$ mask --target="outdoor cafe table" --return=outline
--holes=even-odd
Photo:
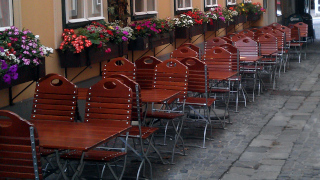
[[[64,179],[68,179],[64,173],[63,174],[63,169],[59,161],[59,150],[75,150],[82,151],[82,155],[80,161],[80,163],[75,173],[72,178],[73,180],[78,174],[83,165],[84,153],[96,147],[101,144],[106,142],[113,138],[118,136],[126,132],[131,128],[131,124],[118,126],[120,125],[103,126],[96,124],[87,123],[71,122],[64,122],[37,120],[30,120],[31,123],[33,123],[38,133],[40,143],[40,147],[56,150],[57,161],[59,168],[63,175]]]

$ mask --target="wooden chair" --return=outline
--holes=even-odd
[[[210,49],[214,47],[219,46],[223,44],[226,44],[227,42],[227,41],[219,37],[215,37],[210,39],[206,41],[205,42],[205,50],[208,49]]]
[[[241,31],[237,34],[242,34],[246,35],[246,36],[251,38],[254,39],[254,32],[251,31],[247,29],[245,29]]]
[[[234,45],[234,42],[244,38],[247,37],[245,34],[236,34],[236,35],[231,38],[231,39]]]
[[[179,140],[182,142],[182,151],[185,156],[185,152],[184,143],[182,137],[180,136],[183,124],[184,118],[184,114],[185,100],[187,96],[188,86],[188,79],[189,73],[188,68],[176,59],[168,59],[157,65],[155,69],[154,81],[153,85],[153,89],[167,90],[171,90],[180,91],[180,93],[172,99],[165,102],[164,106],[170,109],[155,109],[152,103],[152,111],[147,111],[146,117],[153,118],[152,124],[157,121],[154,120],[164,119],[168,120],[165,127],[166,127],[164,141],[164,146],[166,143],[166,136],[167,128],[170,121],[172,125],[175,132],[175,141],[173,147],[171,159],[171,163],[173,163],[175,152],[176,145]],[[178,100],[178,102],[174,104],[174,100]],[[176,119],[179,122],[175,122]],[[169,104],[175,105],[173,106]]]
[[[301,22],[297,22],[299,23],[294,24],[294,26],[298,27],[300,32],[300,42],[306,43],[306,47],[307,47],[308,31],[308,24]]]
[[[237,35],[235,34],[237,33],[230,33],[225,36],[223,37],[226,37],[231,40],[232,40],[232,37]]]
[[[210,124],[210,138],[212,138],[212,127],[211,118],[212,106],[216,99],[212,98],[209,98],[209,80],[207,68],[207,65],[203,62],[196,58],[190,58],[186,58],[180,61],[182,63],[189,68],[188,88],[188,92],[192,92],[193,95],[186,98],[185,105],[190,108],[189,113],[189,117],[193,117],[196,121],[204,121],[206,124],[204,129],[203,138],[203,143],[201,148],[206,148],[205,144],[207,133],[207,128]]]
[[[220,37],[227,42],[227,43],[232,44],[232,40],[230,38],[226,37]]]
[[[273,28],[269,26],[265,26],[259,29],[259,30],[264,33],[270,33],[268,32],[272,31]]]
[[[277,29],[281,27],[282,26],[284,26],[276,22],[273,23],[272,22],[269,26],[273,29]]]
[[[62,76],[57,74],[49,74],[37,81],[33,102],[33,106],[31,116],[31,120],[46,120],[63,121],[67,121],[74,122],[78,115],[77,98],[77,86],[72,83]]]
[[[114,74],[122,74],[126,76],[135,81],[136,81],[136,72],[137,72],[135,64],[134,64],[125,58],[121,57],[113,59],[104,66],[103,73],[103,78],[107,77]]]
[[[199,46],[194,45],[191,43],[184,43],[178,47],[188,47],[197,52],[198,54],[198,58],[201,59],[202,58],[202,54],[203,54],[201,50],[201,48],[197,47]]]
[[[12,112],[4,110],[0,110],[0,167],[0,175],[1,179],[37,179],[35,180],[43,179],[43,176],[41,167],[40,154],[39,141],[37,132],[33,125],[29,122],[23,119],[16,114]]]
[[[199,58],[199,55],[197,51],[195,51],[192,49],[186,46],[184,46],[180,47],[182,46],[178,47],[177,49],[170,53],[170,58],[174,59],[181,60],[187,57],[194,57]]]
[[[284,73],[285,71],[287,58],[286,57],[287,51],[285,45],[286,47],[286,39],[285,32],[282,31],[277,29],[274,29],[268,33],[276,37],[278,42],[278,54],[280,59],[279,76],[280,78],[280,72],[283,65]]]
[[[135,64],[137,69],[136,78],[137,83],[140,85],[141,89],[148,89],[152,88],[154,72],[154,69],[156,65],[161,63],[162,61],[152,56],[145,56],[135,61]]]
[[[119,126],[124,125],[131,123],[133,96],[132,89],[121,82],[117,79],[105,77],[100,81],[94,85],[89,88],[87,93],[84,123],[91,123],[98,124],[102,126],[115,125]],[[85,161],[89,161],[100,162],[104,163],[105,167],[107,164],[114,177],[121,179],[125,170],[126,159],[127,149],[127,142],[125,142],[125,148],[120,151],[91,150],[85,153],[84,158]],[[115,161],[124,156],[124,166],[122,171],[119,177],[118,177],[109,164],[110,162]],[[72,151],[64,154],[60,158],[69,159],[81,159],[82,151]],[[105,149],[109,150],[109,148],[102,147],[98,147],[98,149]],[[101,177],[102,177],[104,172],[102,172]],[[82,172],[78,173],[81,174]]]

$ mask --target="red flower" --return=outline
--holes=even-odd
[[[113,36],[113,32],[111,30],[107,30],[107,33],[112,36]]]

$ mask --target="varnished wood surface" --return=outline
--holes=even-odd
[[[40,142],[40,146],[44,148],[57,149],[70,149],[74,150],[87,151],[97,146],[102,143],[106,142],[112,138],[117,136],[127,131],[131,128],[131,125],[111,126],[107,124],[104,127],[100,124],[83,123],[69,122],[44,121],[38,120],[32,120],[29,122],[32,122],[36,128],[38,133]]]
[[[237,74],[237,72],[231,71],[210,71],[209,74],[209,79],[214,80],[226,80],[231,77]]]
[[[263,56],[241,56],[240,59],[241,62],[255,62],[261,60]]]
[[[165,101],[179,94],[180,92],[181,91],[171,90],[153,89],[142,89],[141,92],[141,96],[142,102],[149,103],[153,102],[158,103],[164,102]]]

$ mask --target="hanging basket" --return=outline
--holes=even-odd
[[[62,52],[62,50],[58,49],[57,49],[59,57],[60,63],[61,68],[68,68],[77,67],[81,67],[89,65],[87,53],[87,51],[86,49],[79,53],[75,53],[68,51]]]
[[[218,20],[218,29],[225,28],[227,27],[228,23],[226,22],[224,22],[220,20]]]
[[[238,23],[246,23],[247,21],[246,15],[239,15],[238,18]]]
[[[41,59],[41,64],[40,64],[37,66],[25,66],[19,67],[17,71],[18,75],[18,79],[14,80],[11,81],[11,84],[9,84],[5,83],[1,78],[0,83],[0,90],[3,89],[7,88],[20,84],[30,81],[36,81],[40,78],[45,76],[46,75],[45,66],[45,58]]]
[[[177,27],[175,33],[176,31],[175,35],[177,39],[189,39],[194,36],[198,35],[203,34],[207,31],[207,23],[203,24],[197,24],[193,26],[189,27]]]

